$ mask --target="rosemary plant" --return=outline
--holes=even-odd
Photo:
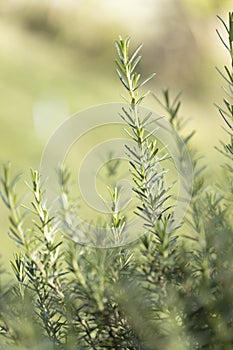
[[[222,23],[227,33],[227,44],[224,40],[222,36],[217,29],[217,33],[220,39],[227,50],[230,56],[230,67],[225,65],[224,68],[225,72],[223,73],[217,68],[218,71],[228,85],[228,89],[224,88],[224,90],[227,96],[224,100],[224,108],[218,106],[219,112],[228,127],[227,131],[230,137],[230,143],[224,146],[226,154],[232,161],[233,157],[233,135],[232,131],[233,127],[232,122],[233,124],[233,106],[232,102],[233,98],[233,15],[232,11],[229,15],[229,26],[227,26],[225,22],[219,17],[218,17]]]
[[[132,148],[126,145],[132,177],[135,185],[133,189],[139,199],[140,205],[137,207],[136,214],[145,220],[145,227],[153,234],[157,246],[156,248],[161,255],[167,255],[167,249],[171,241],[174,241],[166,230],[169,220],[172,220],[171,215],[165,215],[169,207],[166,203],[169,197],[168,188],[165,187],[164,180],[165,171],[161,169],[160,163],[168,156],[160,154],[155,140],[152,136],[154,132],[148,133],[146,128],[147,124],[151,122],[151,115],[142,116],[139,106],[145,97],[149,92],[143,95],[139,95],[139,88],[145,85],[154,75],[153,73],[146,81],[140,82],[140,75],[135,70],[141,58],[138,54],[141,48],[141,44],[130,57],[129,50],[130,38],[124,40],[120,37],[116,44],[118,56],[118,60],[116,60],[118,75],[123,85],[129,93],[129,100],[125,99],[128,103],[130,107],[128,111],[123,107],[121,116],[131,129],[128,133],[135,146]],[[147,235],[145,240],[149,239]]]
[[[162,169],[167,157],[152,133],[147,131],[148,124],[153,122],[151,114],[145,115],[140,105],[148,93],[140,95],[140,90],[153,76],[141,81],[137,70],[140,59],[140,46],[130,55],[130,38],[116,40],[117,73],[127,93],[127,107],[122,108],[121,115],[132,143],[126,147],[133,184],[133,190],[138,204],[135,208],[135,215],[143,220],[146,233],[137,241],[127,246],[108,249],[94,248],[81,245],[75,240],[75,231],[82,231],[82,224],[76,220],[79,204],[73,197],[69,171],[64,169],[59,170],[60,198],[60,212],[55,216],[51,216],[39,172],[31,169],[30,192],[30,200],[19,197],[17,187],[20,176],[12,177],[9,164],[2,167],[0,195],[9,211],[9,234],[18,247],[11,264],[16,279],[7,285],[0,284],[0,349],[7,350],[21,349],[40,350],[108,349],[167,350],[218,349],[231,350],[233,346],[233,272],[232,173],[233,137],[232,132],[233,110],[232,104],[233,80],[232,71],[233,13],[229,13],[229,23],[222,22],[228,34],[228,44],[218,34],[231,55],[231,68],[225,67],[226,74],[221,73],[229,86],[223,107],[217,107],[226,124],[230,140],[220,151],[226,155],[229,162],[225,165],[229,176],[221,178],[221,186],[205,186],[205,175],[189,142],[193,136],[193,132],[185,136],[182,131],[183,120],[180,116],[180,94],[172,100],[169,90],[164,90],[162,100],[154,95],[157,102],[163,106],[167,118],[174,129],[181,134],[184,142],[190,150],[195,171],[194,192],[185,224],[180,227],[172,226],[174,216],[169,189],[166,185],[166,169]],[[119,207],[120,190],[116,185],[109,189],[111,201],[111,212],[105,225],[109,228],[115,243],[121,242],[122,235],[127,234],[127,216]],[[108,178],[117,171],[118,161],[108,164]],[[94,239],[99,236],[97,224]]]

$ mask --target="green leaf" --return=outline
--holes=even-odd
[[[230,72],[227,66],[224,66],[225,69],[229,78],[233,85],[233,73]]]
[[[124,58],[122,52],[121,46],[118,41],[115,41],[115,46],[119,57],[122,63],[123,62],[124,64]]]
[[[233,12],[231,13],[229,13],[229,38],[230,42],[233,42]]]
[[[143,86],[153,78],[156,74],[154,73],[152,74],[144,81],[138,85],[135,89],[135,90],[138,89],[138,88]]]
[[[117,69],[116,70],[118,75],[122,83],[127,90],[130,91],[130,89],[126,82],[125,81],[122,75],[121,76],[121,72]]]
[[[131,73],[132,73],[140,61],[142,57],[143,56],[139,56],[132,62],[131,69]]]
[[[132,55],[131,56],[129,60],[129,64],[132,64],[133,60],[134,60],[141,49],[143,45],[144,44],[140,44],[136,49]]]

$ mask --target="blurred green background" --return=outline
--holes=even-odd
[[[217,36],[215,29],[219,28],[224,32],[216,15],[220,15],[225,21],[233,1],[223,0],[94,0],[0,0],[0,9],[0,163],[11,161],[15,172],[23,172],[28,176],[30,167],[39,168],[41,154],[49,136],[62,121],[78,111],[96,104],[121,101],[120,94],[122,90],[115,72],[114,59],[115,55],[114,40],[120,35],[131,35],[133,47],[144,42],[141,70],[144,76],[156,71],[156,77],[150,84],[150,90],[159,95],[161,89],[168,87],[175,93],[183,90],[183,115],[191,120],[187,128],[197,130],[194,140],[195,147],[204,155],[208,168],[210,179],[223,160],[214,147],[222,139],[226,137],[222,129],[223,124],[213,103],[221,103],[223,82],[215,70],[215,66],[221,66],[227,62],[228,57]],[[1,202],[0,207],[0,225],[1,245],[0,252],[7,270],[14,246],[7,234],[7,212]],[[160,108],[152,97],[148,97],[144,105],[160,112]]]

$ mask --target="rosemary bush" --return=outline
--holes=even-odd
[[[182,137],[191,154],[195,177],[191,204],[182,225],[174,225],[173,196],[170,188],[166,184],[166,170],[163,165],[168,156],[161,148],[152,134],[146,131],[151,115],[141,116],[140,106],[147,94],[140,94],[140,89],[152,76],[141,82],[137,67],[140,60],[140,46],[130,55],[130,38],[116,40],[117,57],[116,62],[118,75],[127,93],[126,100],[129,108],[122,108],[121,115],[133,146],[126,146],[134,192],[138,203],[134,213],[143,220],[147,233],[135,242],[126,246],[110,249],[92,248],[78,244],[73,238],[69,224],[78,209],[78,204],[72,197],[72,188],[70,184],[70,172],[66,169],[60,169],[58,176],[60,187],[60,213],[55,217],[50,214],[39,171],[31,170],[30,199],[25,202],[18,196],[17,185],[21,177],[12,177],[9,163],[3,166],[1,177],[1,198],[9,210],[9,234],[19,248],[11,263],[16,280],[6,285],[0,284],[0,349],[152,349],[233,349],[233,227],[232,223],[233,175],[233,104],[233,13],[229,13],[229,20],[227,24],[221,20],[228,36],[228,43],[224,42],[221,34],[217,32],[230,54],[230,66],[224,66],[225,73],[219,71],[228,86],[222,106],[217,107],[226,124],[226,131],[229,135],[229,142],[218,149],[225,157],[224,177],[211,188],[205,185],[205,170],[200,166],[195,152],[189,144],[194,132]],[[110,229],[116,243],[126,232],[127,215],[118,208],[120,190],[116,185],[110,192],[112,208],[109,220],[106,224]],[[172,100],[169,90],[164,90],[161,98],[154,95],[156,103],[161,104],[173,129],[182,134],[183,121],[180,115],[180,93]],[[117,162],[109,166],[109,177],[118,167]],[[61,227],[60,222],[67,223]]]

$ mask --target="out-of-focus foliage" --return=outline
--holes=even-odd
[[[227,0],[212,0],[208,1],[202,0],[196,0],[198,1],[192,0],[189,1],[185,0],[181,0],[180,2],[189,13],[195,16],[198,15],[209,15],[207,14],[215,15],[217,11],[225,6],[229,6],[231,1]]]
[[[115,76],[112,72],[113,51],[112,44],[119,32],[129,35],[145,43],[143,72],[157,71],[157,78],[151,84],[154,91],[159,86],[170,86],[176,90],[184,89],[188,106],[194,110],[192,117],[196,116],[196,125],[202,120],[200,131],[207,129],[208,122],[204,127],[203,115],[212,113],[209,106],[203,102],[207,97],[214,101],[214,80],[216,76],[210,68],[220,58],[213,32],[214,17],[206,12],[204,17],[200,17],[201,9],[198,5],[191,6],[188,1],[176,0],[166,0],[166,7],[163,1],[150,1],[146,3],[139,1],[101,1],[49,1],[1,0],[0,5],[1,46],[0,57],[1,119],[0,140],[1,150],[0,161],[12,160],[24,169],[29,165],[38,166],[41,153],[45,142],[60,122],[76,111],[94,104],[119,99]],[[228,2],[222,1],[218,3],[220,14],[225,8]],[[206,1],[211,5],[216,1]],[[195,15],[194,7],[199,14]],[[211,78],[211,88],[208,82]]]

